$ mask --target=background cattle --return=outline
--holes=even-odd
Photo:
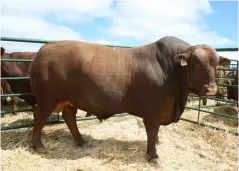
[[[234,87],[227,87],[227,97],[228,99],[238,101],[238,86]],[[228,84],[231,85],[238,85],[238,72],[231,72],[226,76],[234,78],[233,79],[232,81],[228,80],[227,81]],[[235,106],[238,112],[238,104],[235,105]]]
[[[32,62],[14,62],[2,61],[1,64],[1,77],[28,77],[30,72],[30,69],[32,65]],[[31,93],[31,89],[29,80],[27,79],[21,79],[17,80],[8,80],[6,85],[8,86],[4,89],[9,92],[7,93]],[[36,53],[37,52],[20,52],[6,53],[4,48],[2,46],[1,49],[2,58],[7,59],[35,59]],[[35,97],[32,95],[28,95],[20,97],[29,105],[34,106],[36,103]]]
[[[227,87],[228,95],[227,94],[228,98],[228,99],[232,99],[236,101],[238,101],[238,86],[234,87]],[[233,81],[227,80],[227,82],[228,84],[233,85],[238,85],[238,72],[231,72],[226,76],[234,78],[231,80]]]
[[[156,152],[155,143],[160,125],[167,125],[178,121],[184,111],[187,98],[190,92],[202,96],[215,94],[217,89],[214,77],[215,68],[219,65],[230,65],[230,60],[222,57],[217,54],[216,50],[206,45],[200,45],[192,46],[186,42],[175,37],[168,36],[150,44],[134,48],[113,48],[101,45],[86,43],[79,41],[56,41],[43,45],[39,51],[32,66],[30,77],[32,89],[37,101],[37,105],[34,112],[34,123],[32,139],[33,149],[41,151],[44,147],[41,141],[42,130],[46,120],[53,111],[62,111],[63,117],[76,143],[81,147],[85,142],[77,127],[76,120],[76,116],[77,108],[94,114],[100,120],[109,118],[116,113],[128,113],[143,118],[144,125],[146,129],[147,137],[147,160],[157,162],[158,156]]]
[[[18,105],[19,106],[23,107],[22,106],[26,105],[26,102],[22,99],[16,96],[13,96],[9,97],[2,97],[1,99],[2,103],[1,107],[3,110],[3,105],[6,105],[10,103],[12,104],[12,110],[16,110],[18,109]],[[1,94],[13,94],[12,90],[11,92],[11,88],[10,86],[6,80],[1,80]],[[5,115],[1,114],[1,118],[2,117]],[[13,114],[16,114],[14,111]]]

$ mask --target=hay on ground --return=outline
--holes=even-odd
[[[237,170],[237,137],[236,136],[182,121],[165,127],[161,127],[159,133],[160,143],[157,147],[157,152],[162,163],[160,167],[155,167],[151,165],[145,160],[146,144],[146,133],[141,119],[133,116],[127,116],[125,117],[117,117],[108,119],[101,124],[98,120],[82,121],[78,122],[78,127],[84,138],[89,141],[88,146],[84,148],[75,146],[73,139],[66,125],[62,124],[49,126],[45,126],[43,130],[43,142],[46,148],[46,153],[40,154],[34,152],[29,146],[32,133],[32,128],[16,130],[12,130],[1,132],[1,169],[8,171],[16,171],[20,170],[29,171],[41,171],[45,170],[58,171],[102,171],[110,171],[114,170],[131,171],[162,170],[166,171],[179,170],[206,170],[210,171],[217,170]],[[32,121],[32,114],[26,113],[20,113],[17,115],[7,115],[2,119],[2,124],[6,125],[28,123]],[[192,111],[187,111],[184,115],[193,116]],[[79,115],[84,116],[85,112],[79,111]]]

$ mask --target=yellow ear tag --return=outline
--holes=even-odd
[[[185,58],[181,58],[181,66],[186,66],[187,64],[187,62]]]

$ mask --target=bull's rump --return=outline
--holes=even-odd
[[[89,108],[99,110],[107,107],[108,109],[112,108],[116,109],[117,107],[123,100],[127,91],[127,88],[130,83],[131,75],[131,66],[132,60],[131,49],[117,48],[112,48],[104,46],[84,43],[77,41],[60,41],[47,44],[40,49],[32,67],[31,77],[33,77],[35,81],[33,85],[34,93],[38,99],[47,94],[53,97],[57,100],[68,100],[78,107],[87,109]]]

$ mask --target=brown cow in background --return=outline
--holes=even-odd
[[[238,86],[234,87],[227,87],[228,97],[228,99],[232,99],[233,100],[238,101]],[[238,85],[238,72],[231,72],[226,76],[234,78],[233,79],[232,81],[228,80],[228,82],[227,80],[228,84],[236,86],[234,85]]]
[[[20,106],[26,105],[25,101],[22,99],[16,96],[11,96],[13,97],[1,97],[1,110],[3,109],[3,105],[7,105],[11,100],[12,106],[12,110],[17,110],[19,105]],[[13,93],[9,84],[7,80],[1,80],[1,92],[2,96],[4,94],[13,94]],[[5,50],[2,46],[1,48],[1,58],[2,58],[5,52]],[[3,115],[5,114],[1,114],[1,117],[5,116]],[[1,68],[2,66],[2,60],[1,62]],[[15,112],[12,113],[15,114]]]
[[[25,77],[29,76],[30,71],[32,64],[32,62],[15,62],[1,61],[1,77]],[[27,79],[21,79],[17,80],[8,80],[5,84],[5,89],[9,94],[12,93],[31,93],[31,89],[29,80]],[[35,59],[36,53],[37,52],[18,52],[6,53],[4,48],[2,47],[1,46],[1,51],[2,57],[0,58],[9,59]],[[36,102],[35,97],[32,95],[28,95],[24,96],[20,96],[28,105],[35,106]]]

